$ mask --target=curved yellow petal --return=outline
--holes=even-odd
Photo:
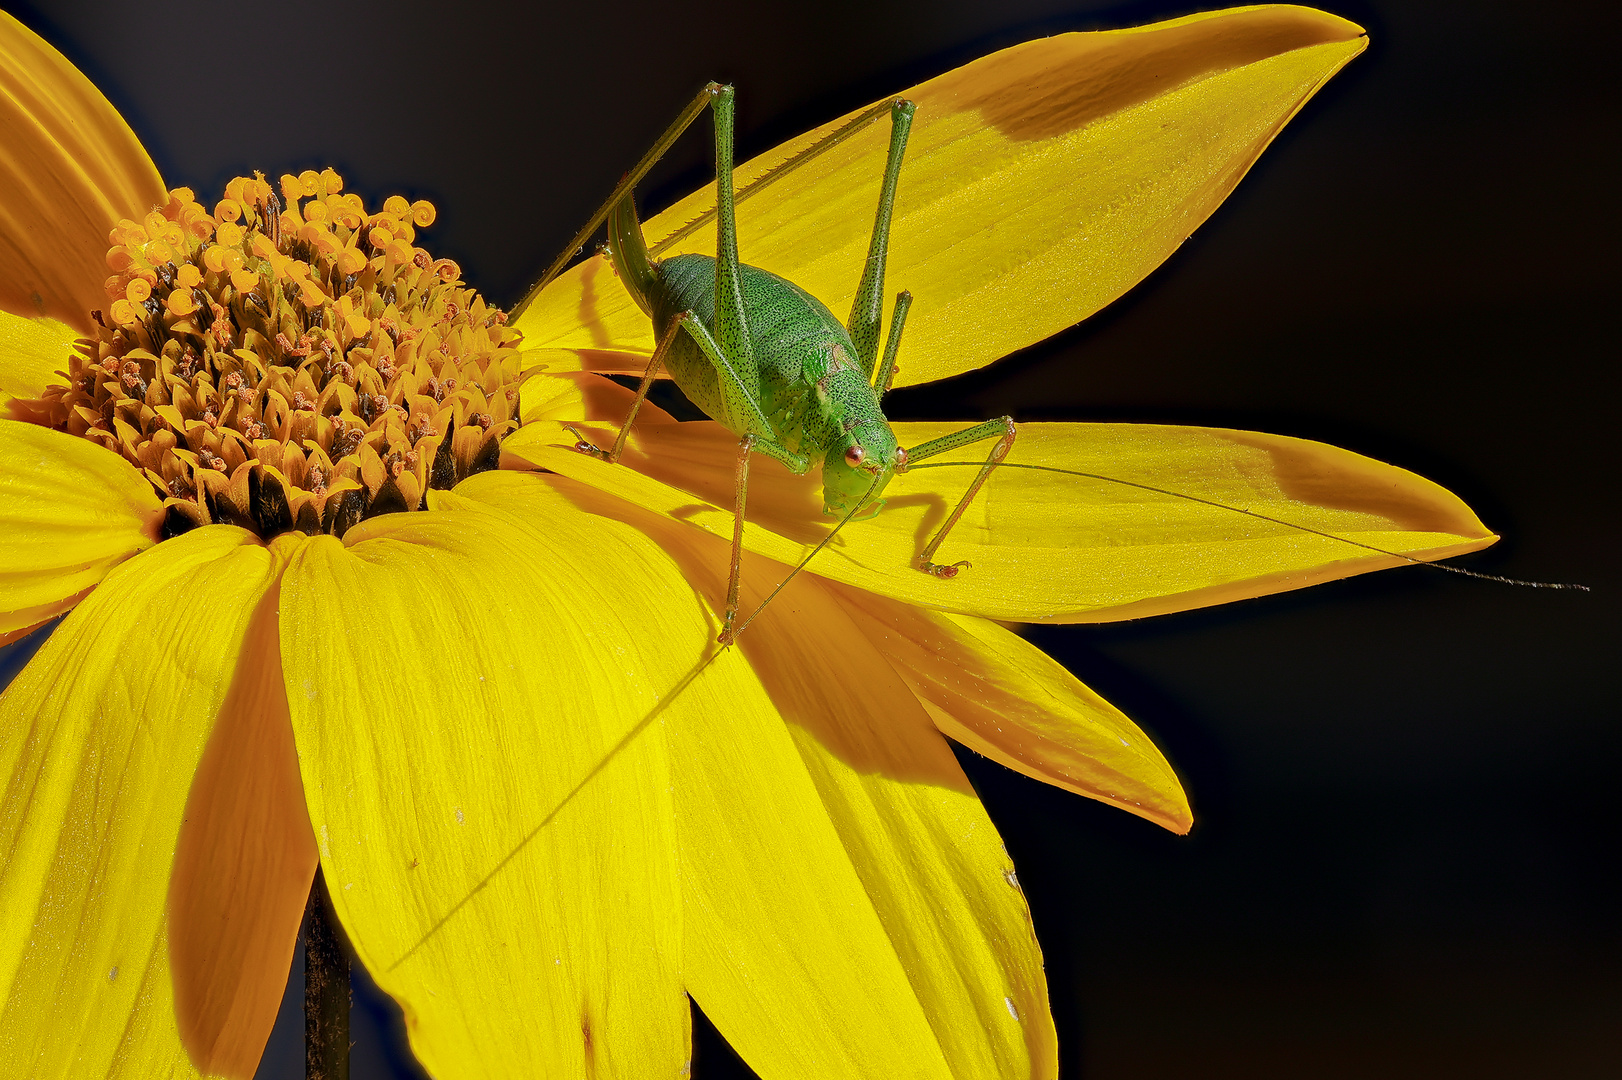
[[[316,845],[305,806],[280,662],[277,590],[271,590],[258,604],[242,644],[242,658],[191,786],[169,886],[168,909],[169,949],[179,1030],[193,1062],[206,1074],[232,1077],[254,1075],[284,994],[287,972],[317,864]],[[305,539],[288,534],[271,544],[278,570]]]
[[[103,579],[112,567],[156,542],[162,518],[161,503],[144,477],[115,453],[87,440],[27,423],[0,419],[0,635],[37,624],[71,607],[85,591]]]
[[[213,1031],[239,1044],[246,1028],[258,1034],[252,1061],[212,1059],[213,1047],[186,1044],[201,1028],[180,1023],[174,941],[189,931],[165,913],[189,795],[205,750],[235,704],[254,707],[240,695],[255,666],[253,619],[274,611],[275,560],[249,533],[217,525],[181,536],[120,566],[55,632],[0,698],[0,770],[6,781],[0,808],[0,1075],[54,1078],[192,1075],[204,1068],[248,1078],[274,1020],[277,996],[263,997],[258,1016],[213,1017]],[[297,929],[297,909],[282,930],[279,956],[257,955],[270,969],[236,973],[244,981],[284,985]],[[209,1020],[208,1009],[193,1009],[193,1020]]]
[[[535,367],[554,373],[574,371],[614,374],[642,375],[646,370],[651,353],[652,340],[649,336],[646,347],[638,340],[630,351],[615,351],[538,347],[520,352],[521,366],[525,370]],[[656,378],[669,378],[668,373],[661,369]],[[636,325],[628,323],[633,332]]]
[[[772,1077],[1051,1076],[1052,1037],[1037,947],[994,831],[938,735],[887,666],[872,656],[842,684],[828,678],[829,644],[848,643],[859,635],[817,583],[809,580],[780,609],[804,616],[762,631],[755,645],[722,652],[693,684],[744,675],[709,702],[673,703],[663,729],[670,751],[685,919],[684,979],[690,992],[755,1070]],[[456,490],[546,522],[579,506],[639,520],[711,599],[725,584],[711,556],[720,545],[562,477],[482,473]],[[759,593],[781,568],[756,562],[748,589]],[[808,628],[812,653],[782,647],[795,633]]]
[[[0,214],[0,309],[20,315],[53,317],[85,333],[91,326],[89,313],[108,304],[102,286],[106,273],[107,233],[122,217],[138,218],[167,199],[160,175],[132,131],[102,94],[58,52],[6,13],[0,13]]]
[[[582,371],[547,371],[527,378],[521,386],[520,419],[525,424],[546,420],[624,422],[634,398],[634,392],[618,383],[594,373]],[[645,400],[638,413],[638,423],[674,423],[674,417]]]
[[[39,398],[48,384],[65,382],[65,375],[69,354],[79,334],[74,328],[50,318],[28,318],[0,310],[0,416],[4,415],[10,398]]]
[[[1011,862],[993,825],[940,733],[880,652],[863,648],[859,626],[819,579],[803,576],[791,584],[738,640],[788,725],[789,740],[820,803],[811,810],[829,819],[902,968],[951,1076],[960,1078],[1056,1076],[1056,1045],[1039,947]],[[765,1075],[796,1075],[790,1064],[818,1042],[805,1018],[796,1027],[726,1025],[735,1015],[695,984],[695,996],[724,1032]],[[780,849],[805,827],[780,808],[783,792],[749,787],[733,795],[761,801],[733,809],[758,825],[751,843]],[[728,769],[774,776],[796,764],[790,758],[767,770],[754,760],[757,754],[768,761],[786,748],[758,732],[762,725],[739,716],[733,738],[750,749]],[[757,562],[748,573],[751,595],[764,596],[788,568]],[[708,863],[716,828],[693,829],[689,857]],[[708,545],[714,585],[724,590],[720,543]],[[727,759],[696,752],[691,761],[711,768]],[[773,988],[791,1002],[800,988],[780,985]],[[794,918],[772,890],[780,921]],[[715,787],[720,781],[707,776],[685,785]],[[761,993],[758,987],[727,986],[729,992]],[[859,1075],[887,1076],[871,1065]]]
[[[915,698],[877,652],[859,647],[861,633],[821,582],[802,577],[753,624],[726,658],[741,652],[771,697],[738,693],[705,712],[667,721],[686,913],[686,985],[734,1047],[763,1075],[774,1077],[1043,1077],[1055,1074],[1054,1039],[1037,944],[1007,856],[971,787]],[[715,606],[725,594],[726,544],[625,506],[566,479],[484,473],[458,488],[541,521],[573,503],[639,519]],[[753,601],[775,585],[787,568],[757,559],[746,565],[745,596]]]
[[[317,538],[289,566],[282,601],[283,659],[308,804],[334,906],[363,964],[404,1009],[414,1053],[434,1076],[676,1076],[688,1058],[688,1012],[679,977],[680,929],[668,771],[659,725],[665,722],[664,701],[699,657],[709,633],[697,601],[657,549],[625,527],[576,512],[530,524],[437,492],[434,500],[460,509],[376,517],[337,540]]]
[[[995,623],[973,617],[927,611],[843,585],[827,583],[873,646],[909,684],[942,732],[979,753],[1034,778],[1120,808],[1183,835],[1193,823],[1185,791],[1167,761],[1143,731],[1039,649]]]
[[[1130,30],[1062,35],[1014,46],[902,92],[918,106],[896,203],[886,288],[915,294],[900,357],[899,385],[935,380],[978,367],[1072,325],[1110,303],[1160,264],[1222,202],[1286,122],[1328,79],[1367,45],[1360,26],[1308,8],[1275,5],[1213,12]],[[863,267],[890,133],[882,120],[761,191],[739,207],[739,244],[743,261],[786,276],[843,315],[848,311]],[[648,324],[598,256],[573,269],[530,302],[515,321],[530,346],[649,355],[653,344]],[[659,251],[657,242],[713,205],[708,188],[649,220],[645,229],[658,254],[715,253],[713,225]],[[769,152],[738,169],[739,188],[796,155],[850,118],[845,117]]]
[[[952,580],[939,579],[910,568],[973,477],[985,453],[976,445],[893,478],[878,516],[849,526],[809,566],[811,572],[909,603],[999,620],[1093,623],[1161,614],[1279,592],[1374,570],[1478,550],[1497,540],[1456,496],[1412,473],[1327,445],[1288,437],[1221,429],[1129,424],[1021,424],[1015,446],[937,553],[937,561],[973,564]],[[572,451],[574,437],[555,423],[522,427],[503,443],[503,452],[718,535],[731,538],[736,437],[708,422],[650,425],[635,432],[619,465],[611,465]],[[834,527],[822,513],[818,473],[798,477],[758,454],[751,467],[746,547],[781,561],[796,563]],[[961,427],[942,423],[894,424],[902,444],[913,446]],[[576,425],[595,440],[613,437],[606,425]],[[1044,469],[1077,470],[1081,477]]]

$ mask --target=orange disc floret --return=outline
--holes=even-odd
[[[210,213],[187,187],[173,189],[166,204],[137,220],[123,219],[108,234],[107,318],[70,359],[68,383],[49,388],[39,406],[55,426],[106,445],[140,468],[166,502],[169,532],[225,521],[270,536],[285,530],[336,534],[374,514],[422,508],[430,487],[445,487],[498,464],[500,439],[517,424],[517,333],[506,329],[504,315],[462,284],[457,266],[413,246],[416,228],[433,224],[433,205],[393,195],[375,215],[328,169],[280,177],[281,198],[261,174],[231,179]]]

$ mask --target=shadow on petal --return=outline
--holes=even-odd
[[[305,804],[280,663],[277,615],[279,589],[272,589],[257,605],[244,642],[243,653],[187,799],[167,901],[167,921],[177,1025],[188,1056],[200,1072],[230,1077],[252,1077],[278,1012],[318,855]]]
[[[1256,10],[1209,13],[1138,30],[1068,34],[1015,46],[974,65],[952,71],[926,86],[943,97],[962,95],[958,107],[978,107],[986,121],[1012,140],[1050,139],[1163,95],[1203,77],[1253,64],[1283,53],[1313,45],[1356,40],[1362,29],[1334,16],[1304,8],[1281,6]],[[1042,79],[1037,92],[1010,93],[1010,86],[1027,87],[1033,76]]]

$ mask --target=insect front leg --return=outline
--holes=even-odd
[[[742,628],[736,626],[740,581],[750,453],[762,453],[780,462],[797,475],[802,475],[810,469],[810,459],[787,449],[776,441],[772,427],[757,399],[754,380],[746,380],[737,363],[724,352],[699,319],[691,318],[682,323],[683,329],[698,345],[701,352],[713,367],[721,393],[722,410],[727,415],[716,418],[732,431],[742,431],[735,473],[735,515],[725,617],[718,640],[723,646],[730,645]]]
[[[874,379],[874,387],[881,400],[890,391],[896,373],[899,369],[896,363],[902,331],[913,299],[910,291],[902,291],[897,296],[889,332],[887,338],[882,362]]]
[[[946,521],[926,546],[917,560],[917,568],[939,578],[952,578],[970,563],[963,562],[947,565],[936,564],[932,560],[936,551],[997,465],[1005,459],[1015,440],[1017,429],[1011,418],[1004,416],[924,443],[906,452],[909,465],[942,453],[991,438],[998,438],[988,457]]]
[[[730,646],[741,628],[735,629],[738,613],[743,545],[743,534],[746,512],[749,465],[750,453],[759,452],[778,460],[798,475],[808,471],[810,460],[792,452],[772,441],[760,438],[751,433],[740,438],[735,473],[735,513],[725,615],[722,630],[717,639],[722,646]]]

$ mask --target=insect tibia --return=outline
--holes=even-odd
[[[809,563],[816,555],[822,551],[857,514],[879,488],[882,476],[874,476],[866,496],[858,500],[835,526],[790,572],[734,631],[732,624],[733,614],[729,615],[718,641],[723,646],[731,644],[772,601]],[[729,607],[736,603],[734,598]]]

